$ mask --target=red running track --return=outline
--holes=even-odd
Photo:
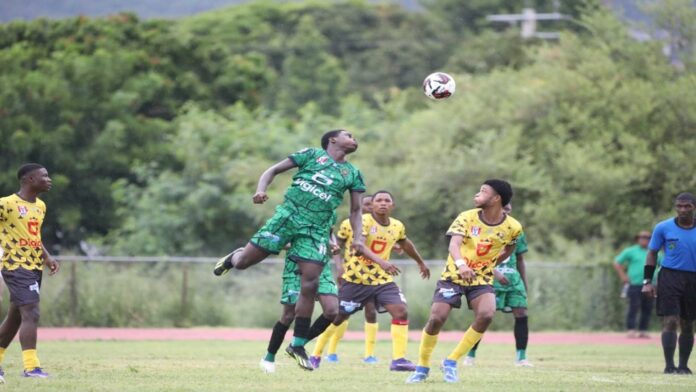
[[[113,340],[125,341],[162,340],[209,340],[232,341],[266,341],[271,335],[271,329],[210,328],[59,328],[39,328],[38,334],[41,341]],[[659,345],[659,335],[655,334],[649,339],[628,338],[623,333],[591,332],[531,332],[529,340],[530,344],[571,344],[576,345],[597,344],[620,345]],[[514,337],[512,331],[506,332],[486,332],[483,339],[486,343],[514,344]],[[447,331],[440,334],[440,341],[456,342],[462,337],[463,331]],[[348,340],[363,340],[363,332],[347,331],[343,339]],[[410,331],[410,337],[411,341],[420,341],[421,331]],[[390,339],[390,333],[382,331],[378,335],[378,339],[386,340]]]

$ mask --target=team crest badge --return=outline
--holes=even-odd
[[[327,163],[328,161],[328,157],[326,156],[322,156],[318,158],[317,157],[316,162],[323,165]]]
[[[376,226],[372,226],[370,229],[370,234],[376,234],[377,232],[377,228]]]
[[[473,226],[471,229],[471,235],[475,237],[478,237],[480,233],[481,229],[481,228],[477,226]]]
[[[347,176],[349,172],[348,169],[344,168],[342,168],[340,172],[343,177]]]
[[[27,210],[26,206],[19,205],[18,207],[18,211],[21,217],[25,217],[27,215],[28,211],[28,208]]]

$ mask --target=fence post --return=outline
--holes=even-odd
[[[179,326],[185,326],[188,321],[188,291],[189,269],[189,263],[183,263],[182,268],[182,285],[181,292],[180,315]]]
[[[70,320],[71,326],[77,326],[77,308],[78,304],[77,283],[77,261],[72,261],[71,263],[69,285],[70,316]]]

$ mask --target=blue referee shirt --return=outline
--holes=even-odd
[[[664,248],[664,258],[662,262],[662,266],[667,268],[684,271],[696,272],[696,227],[689,229],[685,229],[677,225],[676,218],[671,218],[658,223],[654,228],[648,248],[653,251],[658,251]]]

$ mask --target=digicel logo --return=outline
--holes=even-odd
[[[42,246],[42,241],[23,238],[22,237],[19,241],[19,245],[22,246],[28,246],[36,248],[41,248]]]

